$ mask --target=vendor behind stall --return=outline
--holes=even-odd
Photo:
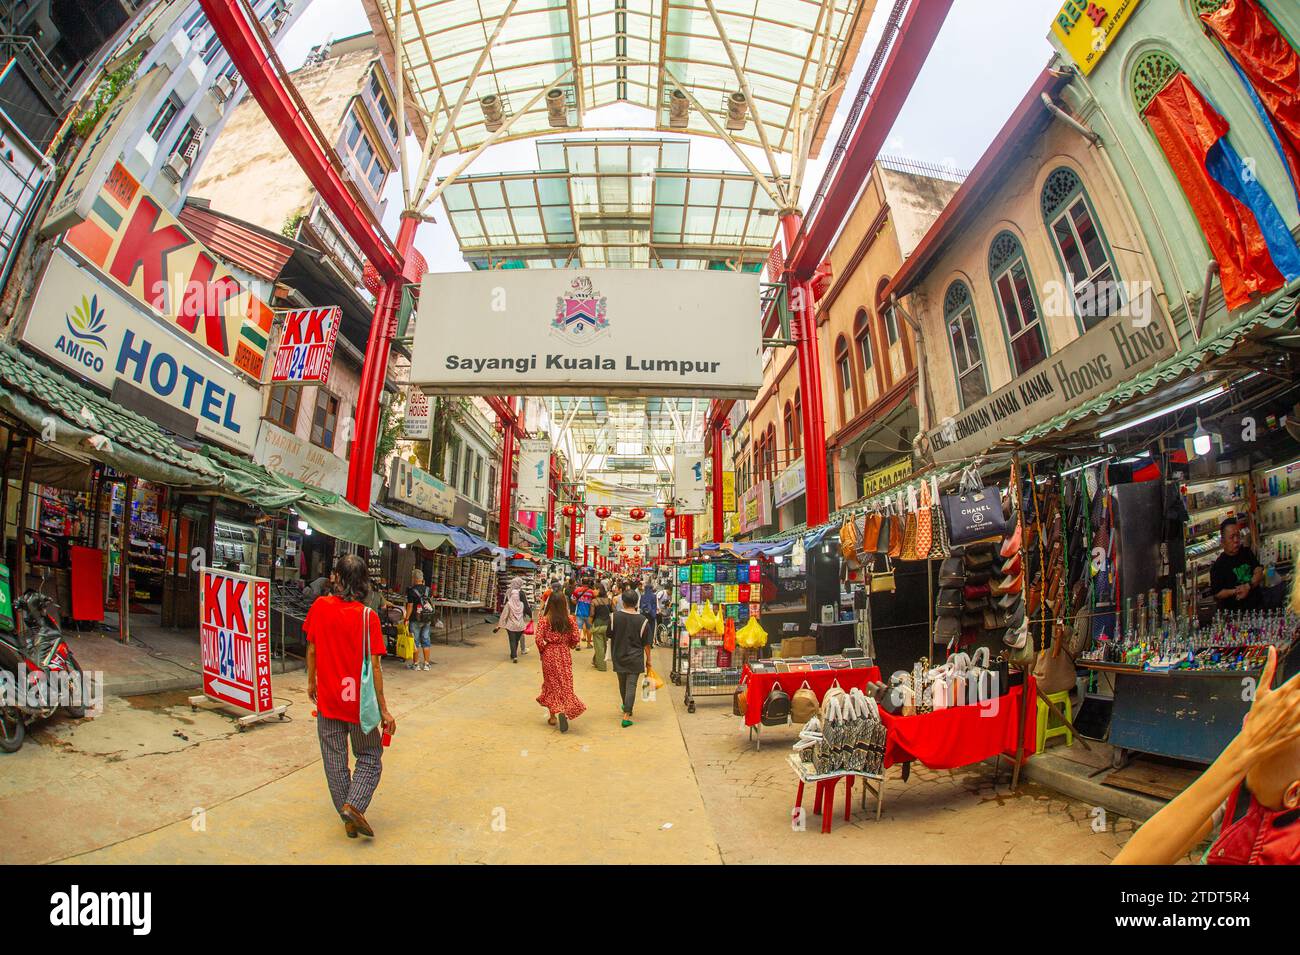
[[[1227,611],[1251,610],[1260,607],[1260,589],[1264,576],[1264,571],[1254,552],[1249,548],[1242,545],[1240,525],[1235,517],[1229,517],[1220,524],[1222,551],[1212,565],[1210,575],[1212,593],[1220,610]]]

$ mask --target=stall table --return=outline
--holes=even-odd
[[[451,621],[458,624],[458,637],[461,644],[467,643],[464,636],[466,622],[471,611],[475,609],[483,609],[485,605],[481,601],[456,600],[441,598],[434,598],[429,602],[436,608],[444,608],[451,612]],[[450,636],[452,627],[448,625],[445,629],[445,638],[446,644],[450,645]]]
[[[881,681],[880,669],[874,666],[869,667],[778,673],[756,673],[747,666],[742,670],[741,683],[749,687],[744,722],[754,740],[756,749],[760,747],[759,731],[763,704],[774,685],[779,684],[785,692],[791,696],[807,682],[820,701],[836,681],[846,693],[855,688],[864,689],[869,683]]]

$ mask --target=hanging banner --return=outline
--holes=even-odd
[[[394,458],[390,468],[388,491],[389,500],[400,502],[440,520],[452,520],[456,512],[457,498],[455,489],[430,473],[400,458]]]
[[[676,271],[669,282],[654,269],[520,270],[481,272],[428,273],[423,277],[412,359],[411,381],[431,393],[498,395],[676,395],[753,399],[762,383],[759,285],[757,272]]]
[[[991,448],[999,439],[1010,439],[1032,427],[1080,405],[1137,376],[1176,351],[1177,343],[1149,289],[1142,298],[1126,304],[1119,313],[1106,319],[1004,387],[944,421],[927,435],[936,463],[966,460]]]
[[[527,510],[545,512],[547,508],[549,489],[549,474],[552,449],[549,439],[526,439],[519,442],[520,447],[516,496],[516,507],[520,510]]]
[[[649,527],[649,540],[652,546],[660,546],[666,543],[667,537],[667,524],[663,508],[657,507],[650,510]]]
[[[704,513],[706,506],[706,490],[707,484],[704,471],[704,442],[680,442],[675,446],[673,458],[674,496],[678,504],[677,510],[681,513]]]
[[[734,471],[724,471],[722,477],[722,504],[724,513],[731,513],[737,510],[736,488],[736,475]]]
[[[287,310],[285,314],[285,330],[276,351],[271,381],[277,384],[327,384],[341,318],[341,308],[336,306]]]
[[[863,477],[862,496],[869,497],[904,480],[913,473],[913,463],[911,457],[906,457],[899,460],[871,470]]]
[[[805,490],[805,473],[804,460],[802,457],[777,476],[774,482],[774,504],[779,507],[804,494]]]
[[[252,453],[258,435],[261,400],[259,388],[165,329],[138,304],[101,280],[97,272],[79,265],[66,252],[56,249],[50,258],[21,333],[21,342],[82,378],[108,390],[121,381],[179,412],[194,429],[190,432],[242,453]]]
[[[243,288],[231,272],[218,264],[210,252],[195,238],[119,163],[95,199],[86,220],[68,231],[63,240],[128,295],[148,308],[164,325],[212,357],[260,381],[273,315],[269,306]]]
[[[772,513],[770,487],[769,481],[758,481],[741,496],[738,525],[739,533],[749,533],[772,523]]]
[[[403,437],[410,440],[428,440],[431,435],[431,409],[432,399],[417,388],[412,387],[407,390],[403,428]]]
[[[1066,0],[1052,22],[1051,29],[1064,51],[1086,75],[1090,74],[1109,48],[1110,44],[1127,22],[1139,4],[1140,0]]]
[[[265,712],[273,707],[270,656],[270,580],[204,566],[200,572],[200,630],[203,691],[208,697],[255,713]]]

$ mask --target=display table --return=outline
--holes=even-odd
[[[887,731],[885,767],[916,760],[931,769],[949,769],[973,764],[994,756],[1007,755],[1014,760],[1021,740],[1017,730],[1018,718],[1022,711],[1025,686],[1013,686],[1007,694],[988,704],[953,707],[913,716],[899,716],[881,712]],[[1026,675],[1030,697],[1028,706],[1023,706],[1025,755],[1032,755],[1036,744],[1037,705],[1033,677]]]
[[[763,704],[774,685],[779,683],[784,691],[791,696],[807,682],[820,701],[836,681],[846,693],[856,687],[865,691],[867,684],[881,681],[880,669],[876,667],[853,668],[783,673],[755,673],[746,666],[742,671],[741,683],[748,687],[747,701],[744,725],[749,728],[758,747],[757,729],[761,722]]]
[[[473,609],[486,609],[480,601],[457,600],[442,598],[434,598],[429,602],[436,608],[440,608],[450,611],[452,623],[458,624],[458,638],[461,643],[467,643],[464,636],[467,619]],[[451,626],[444,626],[445,640],[449,646],[450,640]]]

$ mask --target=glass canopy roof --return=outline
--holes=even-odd
[[[731,56],[743,72],[772,150],[791,154],[803,113],[816,112],[810,144],[814,157],[838,101],[838,84],[848,75],[877,0],[712,0],[722,31],[705,0],[512,0],[486,0],[367,0],[378,12],[391,41],[401,44],[407,65],[406,84],[409,96],[439,132],[451,125],[445,149],[450,153],[467,151],[485,142],[491,134],[481,98],[497,95],[503,123],[522,112],[499,141],[582,127],[586,112],[615,103],[627,103],[653,111],[647,128],[713,136],[719,133],[699,111],[707,110],[721,127],[727,124],[729,99],[742,91]],[[733,117],[732,137],[739,142],[762,144],[753,116]],[[669,104],[679,83],[696,103],[671,126]],[[453,122],[452,113],[506,10],[511,10]],[[549,113],[543,93],[558,81],[565,105]],[[400,23],[394,18],[400,1]]]
[[[758,271],[772,246],[778,222],[774,203],[749,174],[688,170],[689,144],[686,140],[637,139],[539,140],[537,149],[540,172],[462,175],[441,193],[456,239],[467,261],[476,269],[535,267],[618,267],[707,268]]]
[[[650,488],[671,482],[671,465],[674,448],[682,441],[701,441],[708,399],[641,397],[622,398],[584,397],[549,397],[552,440],[569,458],[574,473],[586,478],[598,476],[607,483]]]

